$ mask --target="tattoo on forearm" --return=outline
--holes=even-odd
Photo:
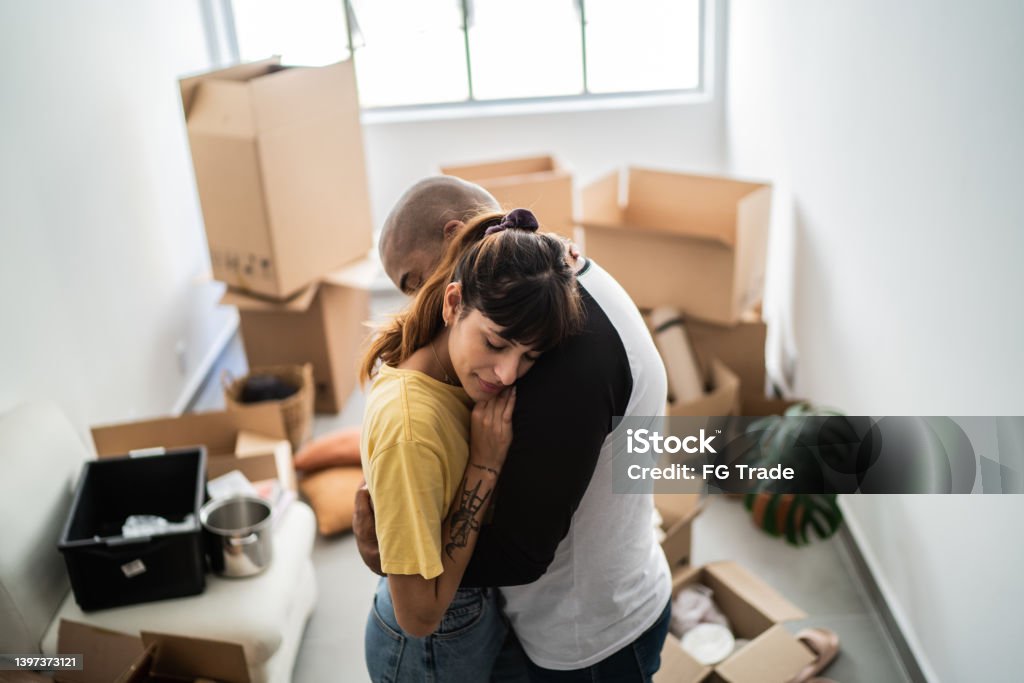
[[[492,474],[496,476],[500,473],[498,470],[485,466],[474,463],[469,463],[472,467],[483,470]]]
[[[445,545],[445,551],[451,559],[454,559],[454,552],[461,548],[465,548],[468,544],[471,533],[480,529],[480,522],[475,518],[490,497],[492,491],[488,490],[481,495],[482,481],[478,481],[472,489],[468,489],[464,478],[460,495],[459,506],[452,511],[450,529],[451,541]]]

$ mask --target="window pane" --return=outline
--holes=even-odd
[[[577,94],[583,93],[581,30],[575,0],[473,0],[467,4],[470,8],[470,27],[469,34],[473,91],[475,99],[517,98]]]
[[[586,0],[588,81],[590,91],[597,93],[696,88],[699,84],[700,0]]]
[[[366,107],[458,101],[468,99],[468,82],[463,34],[461,5],[455,0],[352,0],[355,19],[353,38],[356,54],[356,65],[361,104]]]
[[[241,61],[251,61],[279,54],[285,64],[320,66],[337,62],[348,58],[346,20],[342,0],[233,0],[232,6]]]

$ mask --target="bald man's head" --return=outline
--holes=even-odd
[[[436,176],[419,181],[406,191],[398,201],[386,219],[379,238],[379,252],[387,275],[403,292],[410,293],[417,289],[436,266],[443,252],[445,237],[479,212],[500,210],[500,206],[493,196],[478,185],[450,176]]]

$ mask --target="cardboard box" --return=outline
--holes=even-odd
[[[207,449],[207,481],[237,468],[253,483],[277,477],[284,489],[295,492],[297,488],[291,450],[279,408],[273,404],[254,404],[233,410],[190,414],[181,416],[94,427],[92,433],[97,455],[101,458],[154,448],[175,448],[192,445],[205,445]],[[262,436],[264,440],[257,439],[253,434]]]
[[[740,407],[740,380],[725,364],[716,359],[712,359],[708,393],[701,398],[691,402],[672,402],[668,403],[666,414],[670,416],[729,416],[738,414]]]
[[[683,312],[711,322],[732,325],[762,298],[772,186],[723,178],[629,168],[625,173],[626,197],[620,198],[621,173],[612,173],[586,187],[582,193],[582,239],[585,254],[594,259],[620,282],[641,309],[673,305]]]
[[[69,670],[56,672],[54,679],[58,683],[180,683],[202,679],[216,680],[220,683],[250,683],[242,645],[233,643],[142,631],[139,637],[62,619],[59,627],[58,654],[82,654],[84,662],[83,670]]]
[[[358,365],[370,333],[366,323],[370,316],[370,288],[373,272],[370,261],[363,261],[331,274],[292,300],[284,303],[269,302],[229,291],[220,303],[239,307],[241,333],[249,365],[253,367],[312,363],[315,392],[314,410],[318,413],[339,413],[356,385]]]
[[[655,683],[697,683],[704,681],[735,683],[787,683],[806,665],[814,660],[814,655],[787,630],[782,622],[806,618],[807,615],[758,578],[733,562],[718,562],[699,567],[689,567],[677,570],[673,577],[673,599],[687,584],[700,583],[712,589],[714,601],[730,621],[734,636],[752,641],[713,667],[700,664],[682,649],[677,638],[671,634],[667,636],[661,655],[661,668],[654,678]]]
[[[682,322],[704,376],[710,376],[713,360],[717,358],[736,374],[740,381],[741,402],[763,400],[766,385],[765,346],[767,334],[767,326],[753,310],[742,314],[735,325],[725,326],[707,322],[690,316],[681,315],[676,319]],[[669,320],[651,331],[656,340],[665,327],[674,321]]]
[[[784,414],[786,410],[792,406],[802,402],[801,400],[794,400],[757,396],[755,397],[743,397],[741,400],[741,415],[755,417],[775,415],[780,415]]]
[[[222,69],[179,81],[198,191],[203,213],[214,276],[232,286],[273,298],[287,298],[324,274],[365,254],[372,244],[372,223],[354,71],[351,60],[324,67],[283,67],[274,59]]]
[[[551,156],[538,156],[477,164],[441,166],[440,172],[479,184],[490,192],[505,209],[528,208],[535,214],[544,230],[571,236],[574,223],[572,174]]]
[[[655,506],[662,518],[662,529],[666,533],[661,545],[670,566],[674,571],[677,567],[689,564],[691,554],[693,522],[703,509],[704,504],[700,494],[682,494],[654,493]]]

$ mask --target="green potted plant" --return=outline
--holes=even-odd
[[[841,526],[843,515],[837,504],[837,493],[785,493],[757,491],[745,494],[744,502],[756,526],[771,535],[784,538],[789,543],[796,546],[808,544],[816,537],[822,539],[832,536]],[[751,423],[746,429],[746,433],[757,438],[756,461],[751,464],[764,465],[780,464],[793,467],[797,472],[805,471],[810,452],[806,445],[809,428],[820,426],[820,421],[793,419],[803,417],[840,416],[837,412],[817,409],[806,403],[798,403],[787,409],[784,415],[768,416]],[[760,488],[765,488],[771,482],[765,482]]]

